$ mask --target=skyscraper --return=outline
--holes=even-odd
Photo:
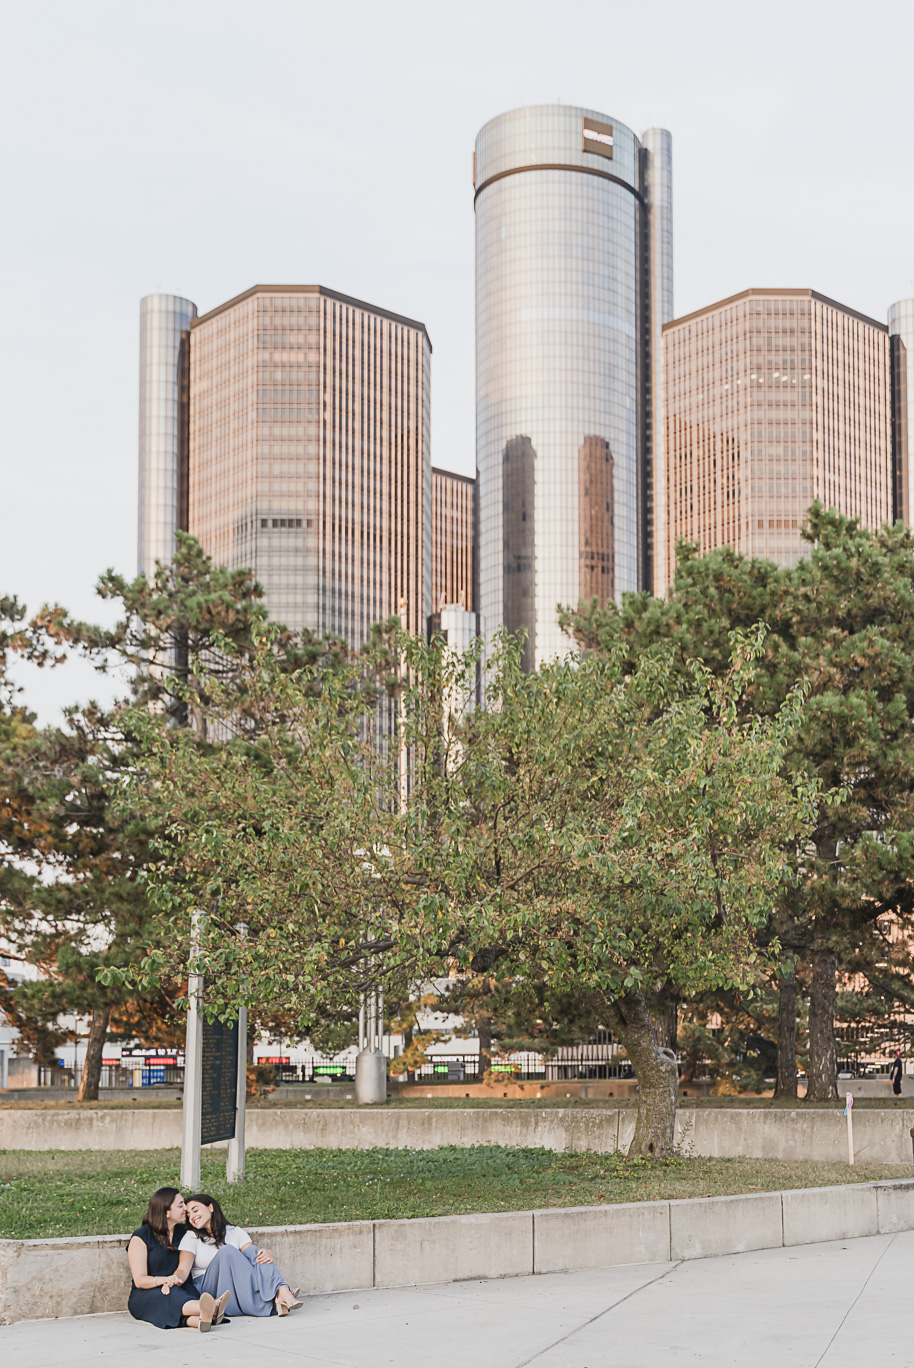
[[[805,510],[816,499],[874,529],[893,518],[893,453],[890,339],[887,326],[808,289],[750,289],[666,324],[664,328],[664,497],[657,501],[658,572],[654,592],[662,594],[674,577],[676,541],[698,542],[703,553],[723,545],[788,566],[805,554],[800,535]]]
[[[526,667],[530,668],[570,648],[556,621],[556,607],[594,595],[601,601],[650,584],[652,571],[653,399],[662,323],[672,316],[671,139],[664,130],[651,130],[641,139],[609,116],[573,106],[534,106],[505,113],[485,125],[478,135],[474,157],[476,238],[477,436],[480,604],[487,640],[501,627],[527,631]]]
[[[447,605],[458,605],[470,612],[476,611],[475,596],[476,556],[475,541],[476,511],[476,483],[474,479],[433,467],[432,474],[433,508],[432,523],[433,563],[433,611],[437,612]]]
[[[181,297],[167,294],[152,294],[140,300],[139,448],[138,535],[138,571],[147,575],[154,573],[156,561],[169,562],[174,554],[174,531],[187,526],[187,460],[186,441],[187,366],[190,325],[197,312],[195,304]]]
[[[914,470],[911,463],[914,458],[914,450],[908,436],[908,415],[914,416],[914,299],[908,298],[892,304],[888,312],[888,327],[892,342],[893,388],[893,438],[896,489],[895,516],[909,524],[914,510]]]
[[[408,630],[424,633],[432,605],[432,480],[429,422],[431,344],[423,324],[316,285],[258,285],[194,320],[190,336],[189,529],[218,563],[250,567],[264,588],[270,615],[291,627],[338,634],[356,648],[367,639],[372,624],[397,613],[405,600]]]

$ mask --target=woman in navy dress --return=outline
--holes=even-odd
[[[179,1255],[177,1244],[187,1228],[185,1224],[186,1211],[183,1198],[177,1189],[167,1186],[156,1191],[150,1199],[143,1223],[132,1235],[126,1249],[133,1281],[127,1308],[133,1317],[161,1328],[173,1328],[184,1325],[204,1332],[223,1319],[228,1295],[216,1301],[209,1293],[198,1294],[192,1281],[183,1286],[187,1275],[178,1275]]]

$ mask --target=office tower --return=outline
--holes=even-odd
[[[187,527],[187,454],[186,447],[187,353],[190,325],[197,312],[195,304],[181,297],[167,294],[152,294],[140,300],[139,448],[138,529],[138,572],[152,576],[157,561],[170,562],[174,553],[176,529]]]
[[[476,480],[437,468],[432,469],[433,608],[436,613],[448,605],[458,605],[470,612],[475,612],[475,566]]]
[[[914,456],[908,436],[908,414],[914,415],[914,299],[909,298],[893,304],[888,311],[888,326],[892,344],[893,432],[893,446],[895,481],[895,518],[910,524],[912,511],[912,480],[914,473],[910,463]]]
[[[502,627],[527,631],[527,669],[571,648],[556,622],[557,607],[594,595],[601,601],[651,584],[651,510],[654,370],[659,360],[660,327],[672,314],[671,195],[671,139],[664,130],[651,130],[641,139],[608,116],[574,106],[535,106],[504,113],[482,127],[475,148],[478,528],[480,603],[487,641]]]
[[[356,648],[367,639],[372,624],[399,612],[404,599],[409,630],[424,633],[432,605],[432,478],[429,430],[430,342],[424,325],[317,285],[285,286],[257,285],[193,321],[190,340],[189,529],[218,563],[250,567],[263,587],[271,616],[291,626],[338,634]]]
[[[676,541],[698,542],[703,553],[722,545],[787,566],[796,562],[806,551],[799,535],[805,511],[816,499],[874,529],[893,518],[893,473],[890,339],[887,326],[809,290],[750,289],[664,325],[665,498],[657,507],[658,539],[663,538],[664,568],[654,587],[661,595],[674,577]]]

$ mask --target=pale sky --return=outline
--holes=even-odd
[[[203,312],[256,283],[319,283],[426,322],[432,341],[432,457],[435,464],[471,474],[474,467],[474,233],[471,158],[476,132],[489,118],[514,106],[557,101],[588,106],[635,130],[664,125],[673,136],[675,311],[679,315],[750,286],[811,287],[884,321],[890,302],[914,294],[914,157],[912,151],[914,8],[909,2],[821,0],[778,7],[728,3],[466,0],[459,4],[208,0],[5,2],[0,20],[3,205],[0,230],[3,311],[0,329],[1,592],[16,593],[34,609],[55,598],[86,617],[104,615],[92,587],[108,565],[134,574],[136,562],[138,304],[142,294],[162,290],[187,295]],[[46,720],[67,700],[108,692],[90,675],[68,668],[28,682],[28,698]]]

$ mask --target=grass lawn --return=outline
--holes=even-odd
[[[608,1154],[560,1154],[541,1149],[482,1147],[429,1150],[256,1150],[248,1154],[246,1182],[227,1187],[224,1156],[204,1156],[202,1187],[220,1200],[234,1223],[257,1226],[425,1216],[709,1196],[914,1176],[914,1168],[897,1165],[856,1165],[735,1159],[679,1158],[668,1161],[641,1161]],[[145,1151],[0,1151],[0,1239],[126,1233],[140,1224],[149,1194],[160,1185],[178,1185],[178,1150]]]

